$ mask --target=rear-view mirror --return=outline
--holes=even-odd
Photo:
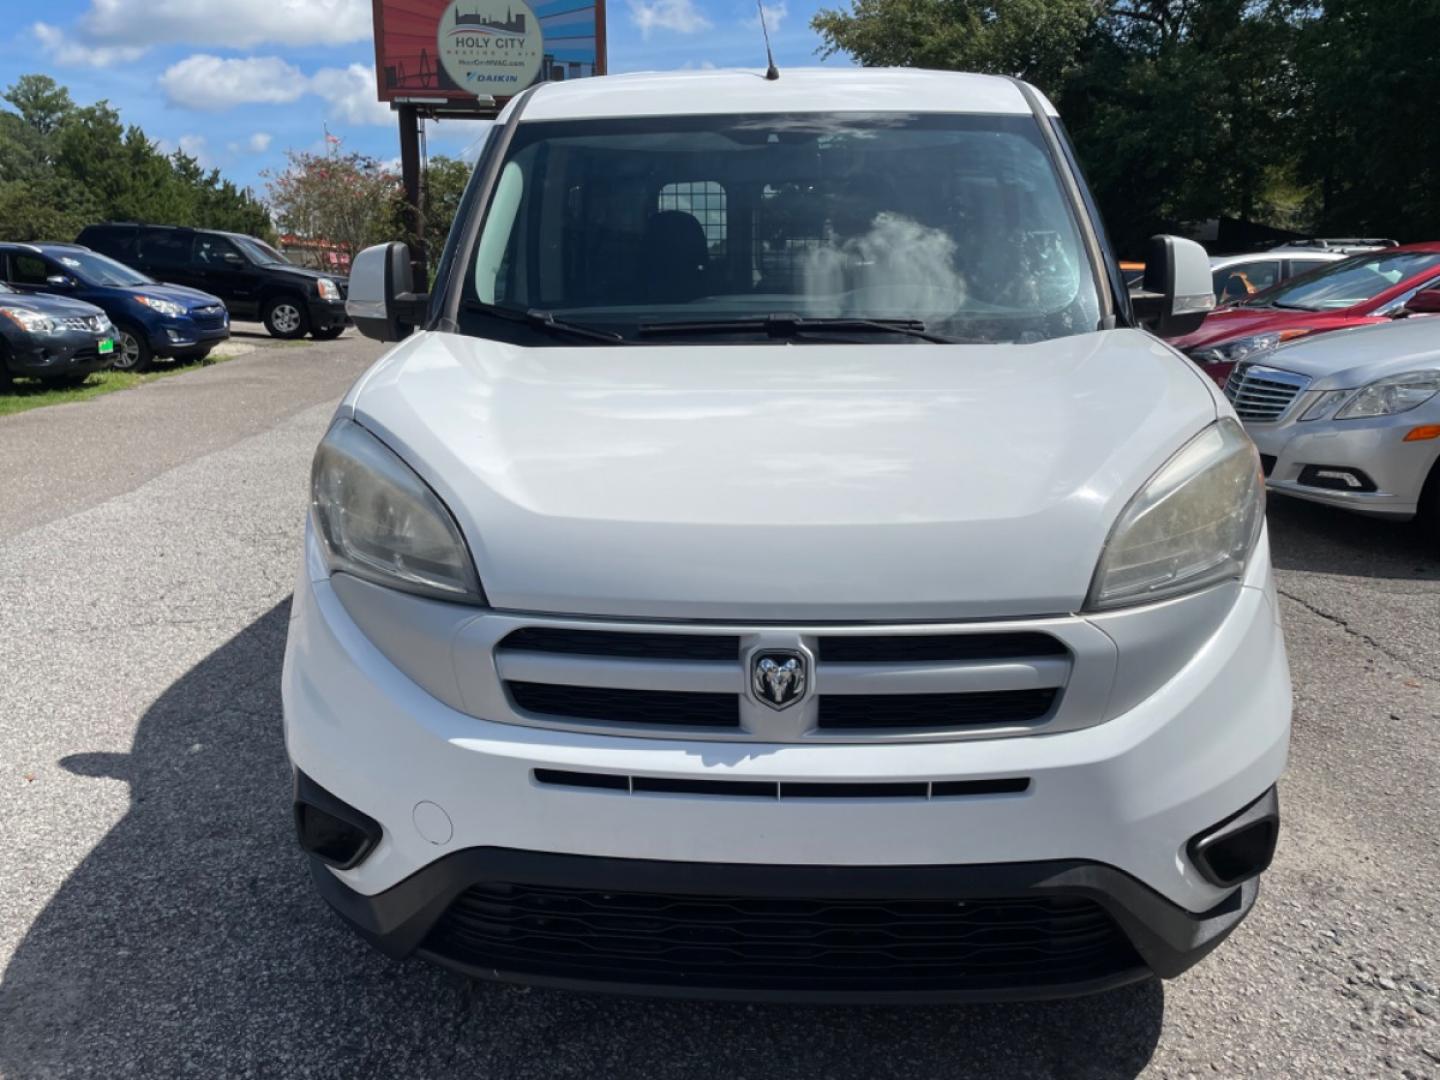
[[[1178,237],[1159,234],[1150,240],[1141,287],[1129,290],[1132,308],[1141,325],[1159,337],[1178,337],[1195,331],[1216,305],[1208,254],[1198,243]]]
[[[1434,287],[1418,291],[1405,303],[1402,309],[1406,315],[1429,315],[1440,314],[1440,287]]]
[[[73,288],[75,284],[74,279],[65,274],[53,274],[46,277],[46,284],[54,288],[69,289]]]
[[[398,341],[409,335],[424,319],[429,296],[415,293],[410,253],[406,243],[392,242],[366,248],[355,257],[351,269],[345,310],[363,335],[382,341]]]

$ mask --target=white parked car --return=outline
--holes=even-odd
[[[838,1001],[1037,997],[1079,993],[1184,970],[1218,944],[1250,910],[1279,832],[1276,782],[1287,760],[1291,689],[1271,578],[1257,455],[1216,385],[1136,322],[1170,334],[1192,329],[1214,303],[1205,253],[1190,242],[1157,237],[1146,260],[1152,289],[1130,306],[1053,108],[1027,84],[981,75],[857,70],[646,74],[540,85],[511,101],[489,137],[428,297],[415,295],[405,246],[380,245],[355,260],[347,308],[364,334],[401,342],[352,387],[320,447],[286,657],[283,701],[300,839],[323,897],[390,956],[418,953],[472,976],[645,993]]]
[[[1261,452],[1268,487],[1273,491],[1368,514],[1400,519],[1418,518],[1431,535],[1440,538],[1440,321],[1428,313],[1440,311],[1440,288],[1418,292],[1406,307],[1416,313],[1398,321],[1320,335],[1285,345],[1235,366],[1226,385],[1227,394]]]
[[[1210,257],[1213,286],[1218,305],[1244,300],[1279,283],[1348,257],[1351,252],[1308,247],[1279,247],[1268,251]]]

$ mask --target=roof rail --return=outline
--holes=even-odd
[[[1337,237],[1339,238],[1313,238],[1289,240],[1274,244],[1271,249],[1286,248],[1314,248],[1320,250],[1369,250],[1399,246],[1397,240],[1381,238]]]

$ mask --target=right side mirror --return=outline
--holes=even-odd
[[[424,321],[429,299],[427,295],[414,293],[413,273],[408,246],[403,243],[391,242],[366,248],[356,255],[351,267],[345,311],[363,335],[381,341],[392,342],[402,340]]]
[[[1440,286],[1418,290],[1403,306],[1402,311],[1407,315],[1431,315],[1440,314]]]
[[[1175,236],[1159,235],[1150,239],[1142,287],[1130,291],[1132,309],[1141,324],[1159,337],[1178,337],[1195,331],[1215,306],[1214,286],[1207,253],[1198,243]]]

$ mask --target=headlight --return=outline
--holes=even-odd
[[[31,333],[50,332],[56,328],[55,322],[45,315],[24,308],[10,307],[0,307],[0,316],[4,317],[25,331]]]
[[[1312,330],[1304,328],[1296,328],[1275,332],[1271,332],[1239,338],[1219,345],[1194,351],[1193,357],[1203,362],[1214,363],[1237,363],[1274,350],[1283,343],[1310,334]]]
[[[1421,371],[1398,374],[1377,380],[1362,388],[1334,417],[1339,420],[1390,415],[1404,412],[1416,408],[1440,392],[1440,371]]]
[[[1091,611],[1151,601],[1200,589],[1217,582],[1241,576],[1259,535],[1264,515],[1264,491],[1257,452],[1237,422],[1227,418],[1209,427],[1180,449],[1132,498],[1112,530],[1097,567],[1087,606]]]
[[[451,514],[430,488],[392,451],[355,422],[340,420],[331,427],[316,453],[312,469],[312,509],[332,570],[341,570],[390,587],[445,599],[484,602],[469,551]]]
[[[317,281],[317,286],[319,295],[322,299],[334,301],[340,299],[340,292],[337,286],[333,280],[326,278],[322,278]]]
[[[167,317],[179,317],[185,313],[184,307],[178,303],[161,298],[142,295],[138,295],[133,298],[138,302]]]

